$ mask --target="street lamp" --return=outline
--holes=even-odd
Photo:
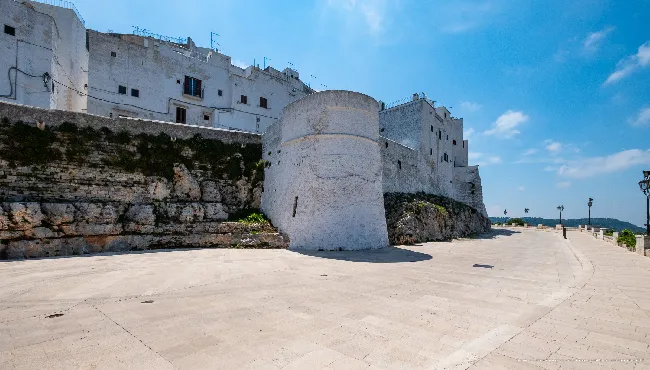
[[[590,209],[592,206],[593,202],[593,198],[589,198],[588,202],[589,212],[588,225],[591,225],[590,220]]]
[[[560,214],[560,225],[562,225],[562,211],[564,210],[564,206],[562,205],[561,205],[556,208],[559,210]]]
[[[641,190],[646,196],[646,221],[647,235],[650,235],[650,171],[643,171],[644,179],[639,182],[639,186]]]

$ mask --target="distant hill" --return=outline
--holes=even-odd
[[[624,229],[628,229],[634,232],[644,232],[645,229],[630,223],[616,219],[608,218],[591,218],[591,225],[596,226],[603,227],[620,231]],[[549,219],[533,217],[522,217],[522,220],[530,225],[536,225],[541,224],[552,227],[560,223],[559,219]],[[587,218],[582,218],[578,219],[563,219],[562,221],[565,226],[570,227],[576,227],[579,225],[585,225],[589,222]],[[489,217],[492,223],[496,223],[497,222],[502,223],[510,218],[500,217]]]

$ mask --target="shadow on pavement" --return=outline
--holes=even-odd
[[[318,251],[296,250],[291,250],[293,252],[309,256],[323,258],[341,260],[353,262],[384,263],[403,263],[418,262],[432,259],[431,255],[391,246],[385,248],[373,250],[353,251]]]
[[[522,232],[509,229],[492,229],[492,230],[486,233],[478,235],[472,239],[495,239],[501,236],[511,236],[515,234],[519,234]]]

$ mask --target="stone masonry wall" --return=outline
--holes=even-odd
[[[264,167],[262,159],[260,137],[254,134],[192,127],[151,121],[104,118],[85,114],[41,109],[0,102],[0,259],[82,254],[109,251],[139,250],[161,248],[230,246],[285,247],[285,240],[267,223],[244,223],[227,221],[259,207]]]

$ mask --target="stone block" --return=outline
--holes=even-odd
[[[228,220],[228,213],[224,209],[223,205],[220,203],[205,203],[203,204],[205,211],[204,216],[206,220]]]
[[[217,183],[214,181],[203,181],[201,185],[202,200],[206,202],[221,202],[222,198],[221,194],[218,189]]]
[[[25,232],[25,236],[32,238],[38,239],[49,238],[60,236],[59,233],[54,233],[51,229],[44,227],[37,227],[35,228],[26,230]]]
[[[166,199],[170,196],[171,192],[169,183],[166,179],[162,178],[154,178],[148,186],[148,192],[151,199],[156,200],[162,200]]]
[[[646,235],[636,235],[636,253],[641,255],[644,256],[650,256],[650,236]]]
[[[175,221],[182,223],[189,223],[198,222],[202,221],[205,215],[205,210],[203,206],[199,203],[169,203],[164,206],[168,217],[170,220]]]
[[[44,203],[40,205],[45,216],[45,220],[48,224],[53,225],[59,225],[65,223],[70,223],[74,222],[74,217],[76,209],[72,204],[68,203]]]
[[[154,207],[151,205],[132,205],[127,211],[125,215],[126,219],[140,225],[154,225],[156,220],[154,212]]]
[[[201,197],[201,189],[199,183],[183,164],[178,164],[174,166],[174,176],[173,185],[174,191],[173,195],[179,199],[186,200],[199,200]]]
[[[21,230],[30,229],[41,225],[44,216],[41,210],[39,203],[32,202],[30,203],[9,203],[9,211],[11,222],[11,228]]]
[[[61,225],[60,227],[64,234],[70,236],[86,236],[109,235],[118,235],[123,232],[123,228],[121,224],[102,224],[80,223],[75,223],[68,225]]]

